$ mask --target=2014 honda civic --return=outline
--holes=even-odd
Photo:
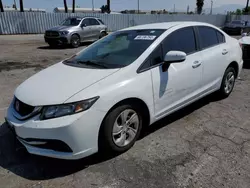
[[[171,22],[136,26],[115,32],[94,43],[75,55],[36,74],[24,82],[16,89],[13,100],[8,110],[6,120],[20,142],[26,147],[28,152],[33,154],[64,159],[77,159],[85,157],[102,150],[106,152],[123,152],[132,147],[144,127],[151,125],[169,114],[174,112],[215,91],[223,97],[229,96],[233,89],[236,80],[242,69],[242,51],[238,41],[232,38],[216,27],[206,23],[190,22]]]

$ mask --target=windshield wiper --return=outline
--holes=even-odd
[[[100,63],[101,62],[89,61],[77,61],[77,63],[91,65],[93,65],[104,68],[109,68],[105,65]]]

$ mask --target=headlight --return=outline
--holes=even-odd
[[[60,34],[62,35],[66,35],[70,32],[66,31],[61,31]]]
[[[99,98],[100,97],[96,97],[78,102],[66,104],[49,106],[44,107],[42,111],[42,115],[41,115],[40,119],[43,120],[60,117],[64,116],[69,115],[75,114],[89,109]]]

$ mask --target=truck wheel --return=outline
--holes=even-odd
[[[80,46],[80,37],[78,35],[74,34],[73,36],[72,34],[71,41],[71,46],[74,48],[76,48]]]

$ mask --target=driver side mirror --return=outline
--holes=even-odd
[[[82,24],[81,27],[84,28],[82,27],[87,27],[87,25],[86,24]]]
[[[187,54],[185,52],[177,51],[170,51],[167,53],[166,54],[164,58],[164,62],[162,66],[162,71],[165,72],[166,72],[170,65],[170,64],[175,63],[179,63],[185,61],[186,59]]]
[[[179,63],[185,61],[186,59],[187,54],[185,52],[177,51],[170,51],[165,55],[164,59],[164,62],[169,63]]]

